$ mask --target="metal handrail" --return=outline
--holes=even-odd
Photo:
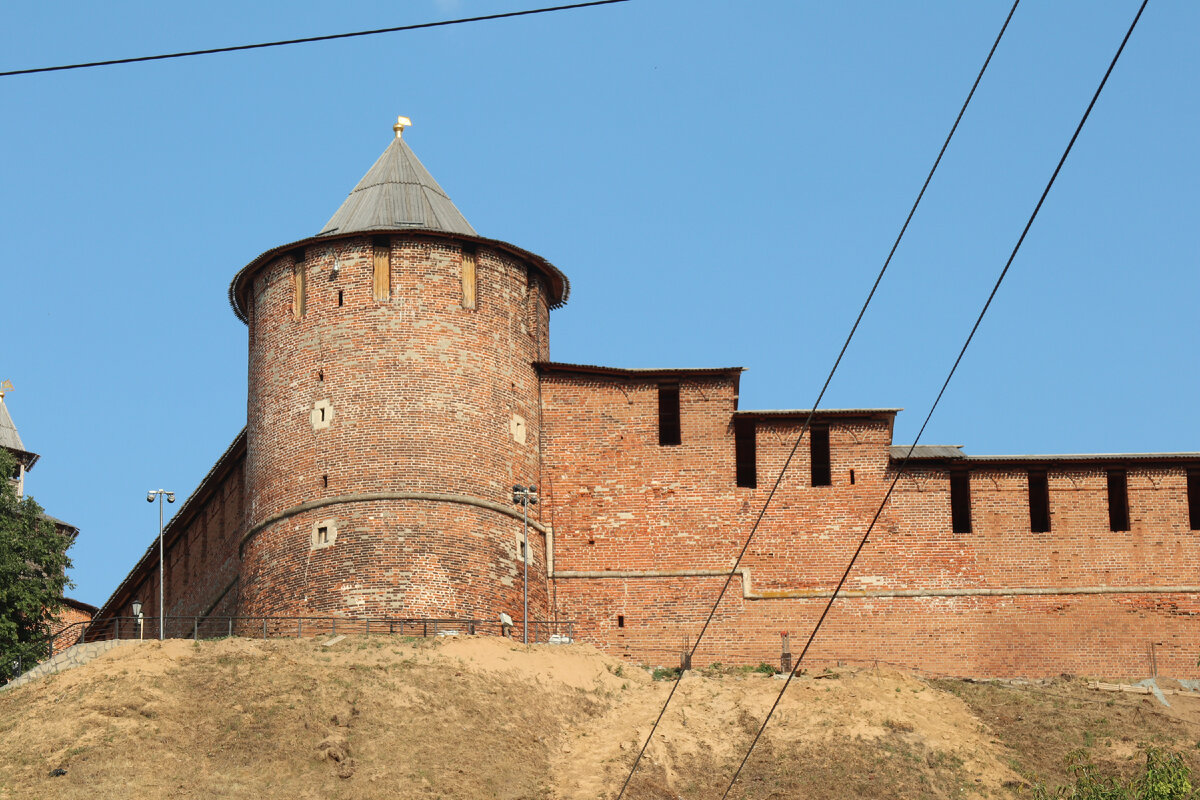
[[[67,625],[62,628],[24,643],[22,649],[12,663],[12,677],[22,674],[26,669],[44,661],[78,642],[91,621],[81,621]],[[0,676],[4,671],[0,669]]]
[[[52,655],[76,643],[90,624],[92,620],[86,620],[69,624],[43,637],[39,641],[49,641]]]

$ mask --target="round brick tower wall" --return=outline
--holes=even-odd
[[[241,614],[458,617],[495,621],[502,610],[519,620],[522,612],[521,509],[512,503],[512,486],[537,483],[539,463],[538,379],[532,362],[548,359],[548,300],[544,276],[510,254],[435,234],[397,233],[383,236],[357,236],[313,244],[274,259],[254,274],[246,300],[249,331],[247,530],[242,553]],[[530,619],[547,618],[544,536],[530,526]],[[390,296],[379,300],[375,262],[385,257],[390,268]],[[464,257],[477,275],[475,309],[464,295]],[[297,303],[297,284],[303,284],[303,311]]]

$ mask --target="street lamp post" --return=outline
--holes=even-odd
[[[144,620],[142,610],[142,602],[139,600],[134,600],[131,604],[132,611],[137,620],[139,629],[139,641],[143,639],[143,628]]]
[[[147,501],[153,503],[156,497],[159,502],[159,623],[159,641],[165,640],[164,573],[163,538],[163,497],[170,503],[174,503],[175,499],[174,493],[163,489],[151,490],[147,493]]]
[[[528,625],[529,621],[528,592],[528,568],[530,557],[530,550],[528,544],[528,511],[529,505],[536,505],[538,501],[537,486],[524,487],[516,484],[513,488],[513,503],[522,506],[523,510],[523,602],[524,606],[523,615],[523,643],[528,644]]]

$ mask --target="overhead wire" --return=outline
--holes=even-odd
[[[822,400],[880,284],[967,109],[1020,1],[1014,1],[942,145],[866,298],[817,396],[804,420],[800,431],[783,464],[710,611],[689,652],[689,658],[695,654],[744,558],[759,527],[777,493]],[[617,796],[617,800],[623,797],[683,677],[681,669]]]
[[[0,77],[6,77],[136,63],[200,56],[344,39],[494,20],[526,16],[627,2],[631,0],[592,0],[572,4],[440,21],[291,39],[188,51],[52,66],[0,71]]]
[[[1009,256],[995,282],[913,442],[909,447],[872,519],[806,642],[794,665],[722,796],[722,800],[728,796],[774,713],[850,574],[872,531],[888,502],[899,480],[903,475],[912,454],[981,324],[1050,191],[1149,1],[1143,0],[1136,14],[1100,82]]]

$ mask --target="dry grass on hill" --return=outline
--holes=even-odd
[[[502,639],[412,640],[381,636],[346,638],[327,648],[320,640],[157,641],[119,648],[83,667],[0,694],[0,800],[20,798],[535,798],[555,800],[613,797],[670,686],[640,669],[584,646],[526,648]],[[1152,707],[1153,699],[1094,695],[1077,681],[1024,690],[956,682],[928,682],[893,670],[847,670],[794,682],[733,796],[743,798],[818,798],[1012,797],[1032,775],[1060,776],[1062,755],[1074,747],[1089,746],[1099,761],[1128,770],[1137,765],[1137,744],[1150,741],[1196,754],[1200,702],[1178,697],[1172,710]],[[687,675],[629,794],[631,800],[718,797],[780,683],[751,673],[700,670]]]

